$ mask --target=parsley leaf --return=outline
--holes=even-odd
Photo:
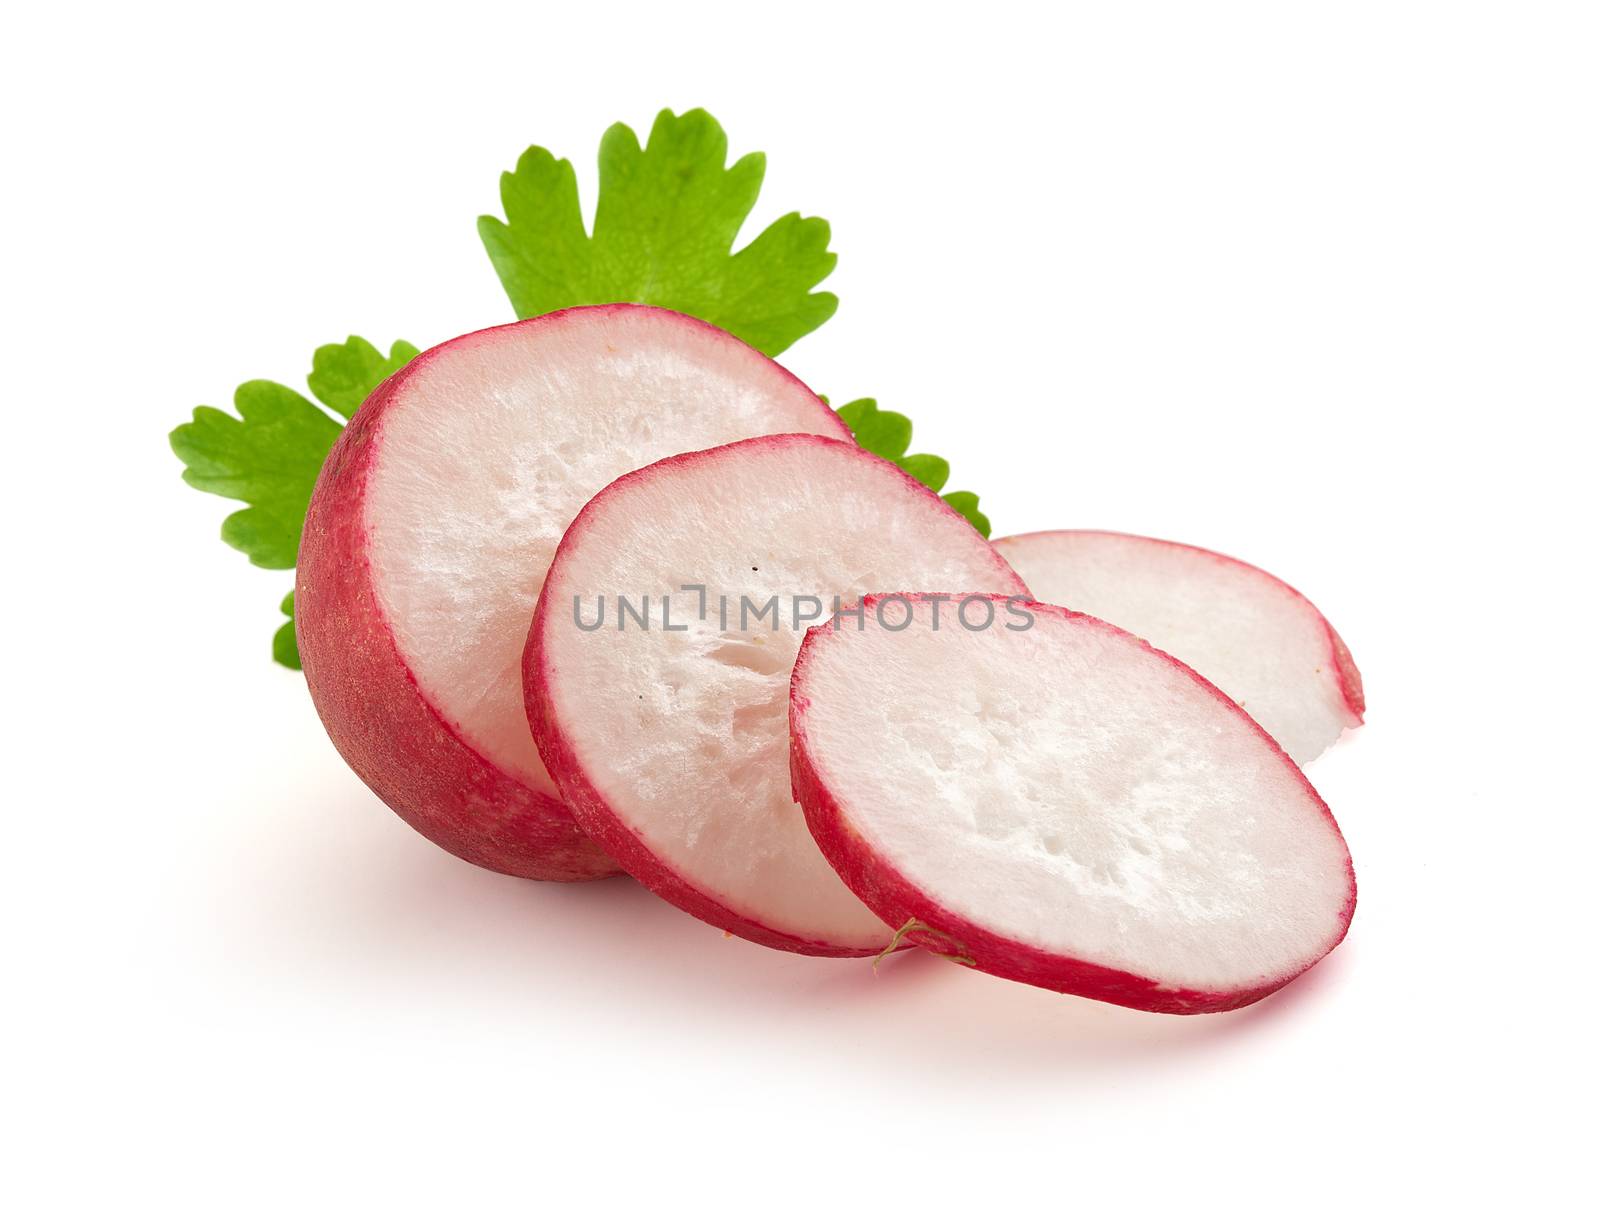
[[[239,386],[233,400],[238,417],[208,406],[196,407],[192,421],[175,429],[170,436],[173,451],[185,463],[184,480],[197,489],[251,504],[227,517],[221,529],[224,542],[246,554],[254,564],[270,569],[291,569],[295,564],[300,530],[316,476],[341,427],[334,419],[291,388],[267,380],[253,380]]]
[[[292,590],[281,603],[280,611],[289,618],[274,634],[272,648],[275,661],[288,668],[299,671],[302,667],[297,646],[294,615],[294,593]]]
[[[169,437],[173,451],[185,465],[183,479],[195,489],[248,503],[223,521],[222,540],[247,555],[253,564],[269,569],[293,569],[305,515],[318,472],[344,424],[295,390],[270,380],[253,380],[240,385],[234,394],[235,415],[206,405],[195,408],[192,420],[176,428]],[[416,346],[397,341],[386,358],[366,340],[353,336],[344,343],[324,345],[315,352],[308,383],[317,400],[337,414],[349,418],[374,387],[417,354]],[[291,620],[274,638],[274,657],[286,666],[299,667]],[[292,600],[285,600],[283,611],[292,617]]]
[[[935,492],[941,491],[949,478],[949,463],[942,458],[927,454],[907,454],[912,435],[912,423],[905,415],[879,409],[874,399],[863,398],[842,405],[837,412],[863,448],[890,461]],[[944,500],[987,539],[991,531],[990,521],[978,508],[978,496],[971,492],[957,491],[943,495]]]
[[[991,534],[991,525],[988,517],[978,509],[979,498],[975,492],[957,491],[943,495],[944,500],[959,514],[963,516],[986,540]]]
[[[319,401],[348,420],[370,393],[384,380],[420,353],[417,347],[405,341],[395,341],[387,358],[366,339],[352,335],[345,343],[321,346],[314,354],[312,371],[307,378],[310,389]]]
[[[618,122],[604,134],[599,151],[599,190],[592,236],[585,231],[572,164],[539,147],[530,147],[500,182],[505,219],[479,217],[478,232],[518,316],[524,318],[578,305],[623,302],[648,303],[684,312],[727,330],[771,356],[777,354],[830,318],[838,305],[834,294],[810,290],[833,270],[837,257],[827,250],[831,230],[825,220],[788,213],[734,254],[732,246],[758,195],[766,167],[763,153],[750,153],[726,168],[728,140],[718,122],[702,109],[676,116],[668,109],[659,113],[643,149],[632,129]]]

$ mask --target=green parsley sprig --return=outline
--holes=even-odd
[[[174,429],[169,438],[173,451],[185,465],[183,479],[194,488],[249,504],[223,520],[221,538],[263,569],[294,569],[307,507],[320,469],[343,425],[335,416],[348,419],[376,386],[418,353],[418,348],[404,341],[394,343],[387,357],[364,338],[352,336],[346,342],[317,348],[307,383],[318,405],[290,387],[268,380],[251,380],[239,386],[234,395],[235,415],[206,405],[195,408],[192,420]],[[293,631],[291,592],[281,609],[291,620],[274,635],[273,657],[291,669],[300,667]]]
[[[940,492],[949,479],[950,465],[944,458],[929,454],[907,454],[912,435],[912,422],[906,415],[879,409],[874,399],[863,398],[846,403],[837,409],[838,414],[851,430],[858,444],[865,449],[890,461],[933,491]],[[978,508],[978,496],[972,492],[956,491],[941,495],[944,501],[965,518],[986,539],[991,533],[990,521]]]
[[[529,147],[513,171],[502,175],[500,194],[506,219],[479,217],[478,233],[520,319],[578,305],[627,301],[656,305],[699,317],[774,357],[832,317],[838,302],[832,293],[810,291],[835,268],[828,222],[792,212],[778,219],[735,254],[731,247],[756,201],[765,172],[765,155],[751,152],[726,168],[728,141],[719,123],[702,109],[679,115],[661,111],[643,148],[630,127],[617,122],[602,137],[599,154],[599,189],[592,236],[585,231],[573,165],[541,147]]]

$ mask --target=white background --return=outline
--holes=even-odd
[[[1600,296],[1599,51],[1592,6],[1530,4],[1152,5],[477,5],[33,6],[8,15],[4,49],[8,772],[4,865],[6,1189],[14,1212],[240,1212],[698,1210],[1295,1211],[1477,1204],[1563,1212],[1592,1197],[1595,787],[1594,473]],[[1235,552],[1302,587],[1341,629],[1368,679],[1369,725],[1309,768],[1347,832],[1362,890],[1349,941],[1279,997],[1232,1015],[1179,1020],[1055,996],[915,957],[885,967],[793,957],[730,941],[622,880],[577,887],[522,883],[461,864],[410,832],[345,769],[322,733],[300,679],[267,659],[289,573],[258,571],[215,539],[228,504],[184,488],[166,431],[251,376],[302,384],[313,347],[351,334],[429,344],[511,316],[473,227],[528,142],[573,158],[591,206],[594,147],[614,119],[645,129],[660,106],[705,106],[771,166],[754,226],[795,208],[833,222],[839,313],[784,360],[819,391],[902,409],[1004,532],[1085,525],[1148,532]]]

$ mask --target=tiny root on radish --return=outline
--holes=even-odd
[[[885,958],[895,951],[910,933],[917,932],[945,939],[959,949],[959,945],[951,935],[927,925],[912,917],[907,920],[894,934],[889,943],[873,960],[872,968],[875,974]],[[975,961],[964,953],[949,954],[937,951],[925,944],[913,943],[938,958],[967,967],[975,967]]]

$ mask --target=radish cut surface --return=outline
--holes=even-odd
[[[1040,600],[1090,614],[1124,628],[1194,668],[1235,699],[1301,765],[1313,759],[1338,739],[1344,729],[1361,724],[1365,707],[1361,676],[1340,636],[1303,595],[1265,571],[1235,559],[1200,548],[1133,535],[1094,531],[1053,531],[1002,538],[995,543]]]
[[[425,352],[375,391],[340,438],[323,469],[310,507],[301,549],[296,601],[299,645],[311,693],[335,745],[365,782],[418,830],[461,857],[499,871],[536,878],[581,879],[617,872],[614,864],[579,832],[536,752],[525,720],[520,683],[520,655],[547,566],[567,525],[593,494],[619,475],[670,454],[763,434],[801,432],[848,436],[837,416],[781,367],[728,334],[682,315],[642,306],[618,305],[574,309],[461,337]]]
[[[849,892],[818,850],[791,795],[787,760],[789,675],[805,625],[875,589],[903,587],[1024,594],[1022,583],[986,541],[933,493],[856,445],[799,435],[754,440],[672,458],[619,479],[594,498],[568,530],[550,570],[528,638],[524,674],[528,716],[542,755],[580,825],[641,882],[699,918],[765,945],[816,954],[864,954],[882,949],[891,932]],[[750,616],[777,597],[779,620]],[[648,595],[649,629],[636,624],[636,614]],[[628,597],[636,613],[622,616],[616,597]],[[794,612],[797,596],[819,600]]]
[[[1192,1014],[1234,1008],[1265,996],[1311,966],[1343,938],[1355,906],[1354,877],[1345,843],[1327,807],[1280,748],[1229,699],[1184,665],[1099,619],[1037,604],[1031,629],[934,627],[924,599],[910,627],[890,633],[869,612],[862,629],[849,620],[809,631],[794,669],[791,693],[791,761],[796,793],[817,843],[854,893],[911,941],[999,976],[1147,1010]]]

